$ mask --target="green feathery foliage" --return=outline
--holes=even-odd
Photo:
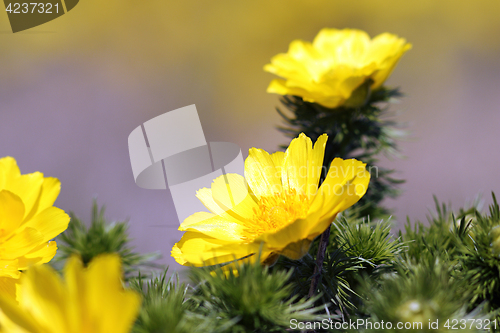
[[[159,267],[151,262],[159,257],[159,253],[141,254],[133,251],[128,234],[128,226],[126,221],[120,222],[107,222],[104,216],[105,208],[99,208],[94,199],[92,210],[91,224],[88,228],[84,222],[72,213],[70,213],[71,219],[67,230],[57,237],[58,245],[58,250],[56,260],[60,262],[75,254],[81,257],[85,266],[95,257],[100,254],[107,253],[116,253],[120,255],[125,274],[127,279],[137,272],[139,268],[155,268]]]
[[[460,328],[460,332],[479,332],[476,326],[483,317],[478,316],[478,311],[466,312],[467,296],[449,273],[450,269],[447,264],[439,260],[422,261],[416,265],[408,262],[404,264],[408,270],[401,269],[395,274],[389,275],[383,279],[379,285],[375,285],[371,280],[365,278],[363,296],[366,300],[364,311],[368,316],[364,318],[374,323],[386,322],[385,329],[377,329],[367,326],[361,331],[372,332],[403,332],[407,331],[426,332],[434,332],[453,331],[450,327]],[[410,326],[397,328],[399,322]],[[436,327],[429,327],[430,323],[437,323]],[[392,328],[388,327],[387,323],[392,323]]]
[[[355,273],[362,268],[362,261],[354,257],[347,257],[342,249],[338,249],[333,251],[326,251],[325,258],[323,264],[323,269],[320,281],[318,285],[319,297],[315,303],[316,306],[323,307],[326,313],[339,313],[342,317],[346,315],[348,311],[354,307],[351,301],[354,293],[348,281],[348,277],[350,273]],[[291,295],[302,297],[307,297],[316,264],[316,261],[311,250],[308,254],[299,260],[292,260],[285,257],[281,257],[273,268],[275,270],[286,270],[291,273],[290,280],[294,286]]]
[[[474,218],[469,219],[471,225],[469,234],[472,242],[461,248],[462,252],[460,257],[461,269],[459,276],[463,279],[465,288],[471,292],[472,296],[470,302],[470,307],[474,307],[480,304],[485,304],[486,310],[499,320],[500,306],[500,208],[494,194],[492,194],[493,198],[493,203],[489,208],[489,215],[484,215],[476,210]]]
[[[196,283],[194,298],[199,305],[195,312],[206,315],[215,314],[222,320],[238,320],[226,331],[231,333],[250,332],[286,332],[290,325],[290,320],[307,321],[319,320],[323,318],[317,315],[318,309],[313,307],[315,299],[304,300],[291,295],[293,288],[289,281],[292,272],[287,272],[280,270],[269,270],[268,266],[262,267],[257,259],[257,263],[235,263],[235,271],[223,267],[215,268],[192,268],[191,273],[191,280]]]
[[[198,306],[193,300],[189,299],[188,291],[189,287],[185,284],[179,282],[178,275],[174,274],[167,279],[167,269],[162,274],[155,276],[150,281],[145,281],[141,275],[130,281],[129,286],[142,294],[143,300],[142,306],[138,317],[132,331],[134,333],[187,333],[224,332],[232,323],[232,321],[226,321],[225,325],[221,325],[221,320],[218,319],[215,314],[201,314],[194,312]]]
[[[377,223],[371,223],[369,218],[368,218],[357,223],[353,223],[342,217],[333,224],[337,230],[336,243],[345,250],[346,255],[362,259],[365,269],[370,269],[370,274],[377,270],[384,269],[389,266],[393,266],[397,256],[402,250],[403,245],[398,239],[394,240],[391,234],[391,222],[382,220]]]
[[[381,275],[394,272],[398,265],[397,263],[404,244],[400,242],[400,239],[393,239],[391,232],[391,222],[382,220],[377,223],[371,223],[369,219],[358,220],[349,220],[345,218],[339,218],[333,225],[337,229],[335,242],[344,252],[346,256],[357,259],[360,267],[354,272],[349,272],[346,277],[351,288],[354,292],[351,296],[351,302],[357,309],[363,301],[358,297],[359,287],[359,276],[369,277],[374,282],[378,280]]]
[[[435,258],[439,257],[444,260],[453,261],[459,253],[460,246],[465,242],[469,242],[470,220],[468,222],[466,218],[475,212],[475,208],[461,209],[457,213],[453,213],[447,205],[439,203],[435,196],[436,213],[428,216],[428,226],[418,221],[412,225],[409,219],[405,227],[405,232],[400,231],[399,236],[405,243],[408,248],[405,255],[412,260],[418,262],[422,259]]]
[[[278,108],[277,110],[284,120],[285,126],[278,128],[289,137],[296,137],[303,132],[315,142],[322,133],[327,133],[329,137],[325,151],[324,164],[327,168],[335,157],[348,158],[355,158],[367,163],[367,168],[372,176],[367,192],[358,204],[361,216],[379,217],[388,214],[388,210],[380,206],[380,202],[387,197],[395,197],[398,193],[396,186],[404,181],[392,178],[393,171],[375,165],[379,160],[375,157],[381,153],[392,155],[397,153],[396,139],[403,136],[403,132],[399,130],[396,122],[386,119],[387,111],[387,104],[401,95],[398,89],[388,89],[383,87],[370,93],[364,105],[358,107],[350,108],[345,106],[333,109],[327,108],[315,103],[305,102],[302,98],[295,96],[283,96],[280,101],[293,115],[289,116]],[[386,107],[380,107],[383,103]]]
[[[493,203],[489,208],[489,215],[484,215],[477,209],[476,205],[471,208],[461,209],[455,213],[451,212],[447,206],[436,201],[436,213],[428,217],[430,225],[426,226],[419,222],[412,228],[409,221],[406,227],[406,233],[399,233],[409,247],[404,254],[406,259],[419,263],[437,260],[446,263],[449,270],[449,274],[453,277],[456,288],[460,288],[462,294],[467,296],[464,302],[469,311],[481,306],[488,320],[499,320],[500,308],[500,252],[496,250],[500,247],[497,238],[500,234],[500,213],[498,203],[493,193]],[[490,327],[491,331],[497,331],[498,327],[492,324]]]
[[[339,216],[333,224],[332,232],[323,264],[322,274],[318,289],[320,296],[315,305],[319,306],[329,304],[326,313],[339,313],[341,317],[345,317],[354,312],[360,301],[356,291],[359,285],[358,280],[359,274],[370,275],[374,280],[383,273],[392,272],[395,268],[399,256],[403,249],[403,245],[398,239],[394,240],[390,234],[390,224],[387,220],[374,223],[350,217]],[[316,262],[314,256],[317,250],[317,240],[310,249],[308,254],[299,260],[291,260],[282,256],[273,268],[277,270],[282,269],[292,271],[291,280],[294,284],[293,294],[304,298],[308,294]]]

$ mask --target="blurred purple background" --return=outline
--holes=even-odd
[[[163,251],[162,262],[172,264],[170,249],[181,235],[168,191],[145,190],[135,186],[128,156],[127,136],[137,126],[161,113],[195,103],[208,141],[226,141],[238,144],[245,154],[251,146],[272,150],[289,140],[274,129],[281,121],[274,108],[279,105],[279,96],[265,93],[272,76],[261,68],[277,53],[285,52],[293,39],[311,40],[322,27],[364,29],[372,36],[387,31],[406,38],[414,47],[402,59],[387,84],[400,87],[407,96],[391,107],[399,121],[408,123],[411,137],[399,145],[406,159],[384,160],[382,165],[399,170],[397,176],[407,180],[398,199],[387,201],[400,224],[407,218],[424,220],[429,208],[433,207],[432,194],[456,208],[483,192],[486,204],[491,202],[490,191],[500,192],[500,153],[498,147],[500,140],[500,1],[494,0],[477,2],[452,0],[411,2],[359,0],[354,2],[332,1],[231,1],[203,2],[190,0],[181,2],[113,0],[106,1],[82,0],[71,12],[58,19],[28,31],[12,34],[5,14],[0,15],[1,66],[0,89],[0,156],[10,155],[16,158],[23,173],[39,171],[62,180],[62,191],[55,205],[89,220],[92,198],[107,206],[107,216],[116,219],[130,218],[130,231],[139,252]]]

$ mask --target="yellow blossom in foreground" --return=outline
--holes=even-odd
[[[29,266],[46,263],[54,257],[57,247],[55,242],[51,240],[67,228],[70,218],[64,211],[52,206],[60,191],[60,183],[58,179],[44,176],[39,172],[21,175],[15,159],[11,157],[0,158],[0,292],[15,295],[16,281],[20,276],[20,270],[26,270]]]
[[[261,149],[251,148],[245,163],[245,178],[236,174],[229,174],[216,178],[209,189],[204,187],[197,192],[197,196],[211,212],[198,212],[185,219],[178,229],[186,232],[180,241],[173,246],[172,255],[179,264],[186,265],[200,266],[222,263],[246,257],[261,252],[261,263],[272,264],[281,254],[293,259],[298,259],[306,254],[313,239],[325,231],[337,214],[356,203],[366,192],[370,177],[363,163],[354,159],[344,160],[337,158],[333,160],[323,183],[318,187],[322,168],[327,135],[320,136],[313,147],[312,141],[302,133],[298,138],[294,139],[286,151],[270,154]]]
[[[129,290],[124,290],[121,280],[122,273],[119,255],[114,254],[109,254],[96,257],[87,268],[83,267],[81,260],[75,256],[69,259],[64,270],[64,282],[56,271],[47,265],[31,268],[21,279],[19,291],[19,304],[10,298],[0,295],[0,332],[17,333],[119,333],[129,332],[138,313],[141,301],[140,297],[136,292]]]
[[[325,28],[321,30],[312,43],[300,40],[295,40],[290,44],[288,53],[275,55],[272,59],[271,64],[265,65],[264,70],[277,75],[285,79],[276,79],[271,82],[267,91],[271,93],[300,96],[307,102],[317,103],[328,108],[334,108],[344,105],[352,97],[349,104],[362,102],[366,98],[368,86],[362,87],[365,82],[372,89],[378,89],[387,79],[395,67],[400,58],[411,46],[406,40],[389,33],[383,33],[372,39],[363,31],[351,29],[338,30]],[[357,94],[352,94],[360,87]]]

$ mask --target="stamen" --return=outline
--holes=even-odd
[[[278,193],[278,192],[271,196],[261,197],[259,201],[259,207],[252,210],[254,214],[252,218],[246,221],[247,233],[246,237],[249,242],[265,232],[272,232],[283,228],[298,219],[306,217],[310,204],[309,199],[304,195],[298,195],[294,189],[293,191]]]

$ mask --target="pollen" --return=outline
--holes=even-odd
[[[296,220],[307,216],[308,210],[310,205],[310,201],[305,195],[297,194],[295,190],[288,192],[276,193],[271,196],[261,197],[258,203],[258,208],[253,208],[253,215],[250,219],[246,220],[247,233],[246,238],[251,241],[263,233],[276,231],[282,229]]]

